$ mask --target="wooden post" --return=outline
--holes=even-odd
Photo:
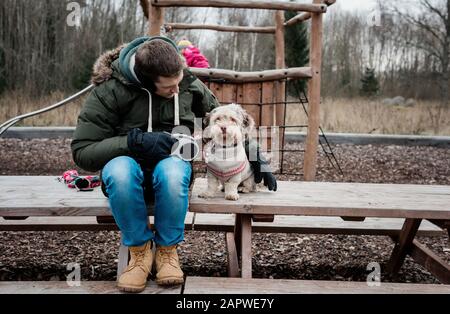
[[[276,65],[276,69],[281,69],[285,68],[285,51],[284,28],[284,21],[285,23],[284,11],[276,11],[275,16],[275,33]],[[280,126],[285,124],[284,117],[285,112],[284,104],[280,103],[285,101],[285,87],[286,89],[285,82],[281,81],[276,83],[276,95],[275,99],[278,104],[276,106],[274,121],[274,125]],[[279,143],[278,147],[284,148],[282,144],[284,139],[284,129],[280,129],[279,136]]]
[[[158,36],[160,35],[161,27],[163,26],[164,22],[164,8],[154,6],[150,1],[149,10],[149,36]]]
[[[320,115],[320,105],[321,73],[322,43],[323,25],[322,14],[313,13],[311,19],[311,32],[310,55],[310,66],[312,70],[312,78],[310,81],[308,91],[309,97],[308,124],[304,160],[304,181],[314,181],[315,179],[317,164],[317,152],[319,137]],[[322,0],[314,0],[313,3],[320,3]]]
[[[421,223],[421,219],[414,219],[406,218],[400,234],[392,252],[390,259],[387,264],[387,271],[395,278],[402,265],[407,254],[410,250],[414,239],[418,229]]]

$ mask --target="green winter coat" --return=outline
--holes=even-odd
[[[71,145],[74,162],[82,169],[94,172],[102,169],[108,161],[116,157],[130,154],[127,143],[127,134],[130,129],[137,128],[147,131],[149,112],[149,92],[143,89],[133,77],[127,77],[127,71],[123,69],[127,65],[119,62],[119,53],[125,47],[120,47],[101,56],[95,64],[92,81],[96,86],[89,95],[78,118],[78,122]],[[195,117],[202,118],[207,113],[220,104],[208,88],[188,70],[184,70],[184,77],[179,86],[179,110],[180,124],[188,127],[193,133]],[[174,125],[174,100],[161,97],[152,93],[152,131],[166,131],[171,132]]]

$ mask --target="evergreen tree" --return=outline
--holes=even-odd
[[[309,61],[309,47],[308,32],[306,23],[298,23],[291,26],[285,27],[285,61],[287,67],[302,67],[307,65]],[[288,84],[288,93],[293,96],[297,96],[296,89],[300,91],[306,89],[306,80],[302,79],[298,80],[292,81]],[[297,15],[299,13],[292,11],[285,11],[285,18],[286,21]]]
[[[378,80],[375,75],[375,69],[366,67],[363,77],[361,80],[362,84],[361,91],[360,89],[361,95],[369,97],[373,96],[377,94],[379,90],[379,84]]]

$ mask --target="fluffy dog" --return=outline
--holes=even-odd
[[[222,184],[225,192],[225,199],[230,200],[239,200],[238,190],[244,193],[252,192],[256,190],[256,186],[253,173],[245,151],[244,143],[250,136],[255,124],[253,119],[240,105],[234,104],[216,107],[206,118],[207,127],[205,130],[205,136],[212,139],[204,146],[204,156],[207,167],[207,190],[199,195],[199,197],[206,198],[213,197]]]

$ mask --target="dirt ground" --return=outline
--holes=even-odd
[[[253,276],[259,278],[269,278],[365,281],[369,272],[365,269],[370,262],[378,262],[381,266],[381,281],[392,281],[383,271],[394,244],[388,237],[378,236],[316,235],[302,234],[256,234],[254,236],[253,253]],[[83,280],[114,280],[119,241],[119,232],[0,232],[0,280],[62,280],[70,271],[66,268],[68,263],[78,262],[81,266]],[[374,145],[337,145],[332,147],[343,171],[343,177],[320,152],[317,177],[318,181],[386,183],[439,184],[450,185],[450,150],[441,148]],[[69,139],[36,139],[30,140],[0,139],[0,175],[61,175],[64,170],[77,169],[83,174],[72,162]],[[191,231],[186,233],[186,239],[180,246],[180,259],[186,275],[205,276],[226,276],[226,253],[223,233]],[[432,275],[419,265],[407,258],[396,282],[439,283]],[[444,235],[435,237],[420,237],[419,240],[431,248],[443,259],[450,263],[449,238]],[[301,172],[302,153],[286,153],[284,170],[292,173]],[[300,180],[301,176],[277,175],[281,180]],[[291,149],[302,149],[301,145],[290,145]]]

